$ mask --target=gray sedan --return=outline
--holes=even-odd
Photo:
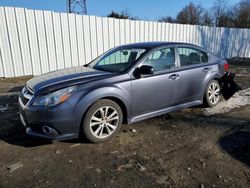
[[[111,138],[117,134],[122,124],[129,124],[173,111],[205,103],[207,105],[212,107],[218,104],[221,98],[220,89],[221,78],[228,69],[228,65],[225,60],[221,60],[211,53],[198,46],[182,43],[150,42],[126,45],[114,48],[99,57],[87,65],[78,67],[69,68],[45,74],[41,76],[35,77],[28,81],[19,96],[20,118],[26,129],[27,134],[54,140],[62,140],[76,138],[83,135],[93,142],[101,142]]]

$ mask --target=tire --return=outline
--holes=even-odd
[[[221,89],[219,83],[215,80],[213,80],[209,82],[207,86],[205,95],[204,99],[205,104],[209,107],[213,107],[217,105],[220,102],[221,98]]]
[[[102,142],[103,142],[113,137],[118,133],[123,121],[123,114],[121,109],[119,105],[113,101],[111,100],[105,99],[101,99],[97,101],[88,109],[88,110],[84,118],[83,125],[83,132],[85,137],[90,141],[95,143]]]

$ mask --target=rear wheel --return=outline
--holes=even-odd
[[[92,142],[101,142],[105,141],[109,139],[117,134],[122,124],[123,118],[122,110],[118,104],[111,100],[105,99],[101,99],[96,102],[91,106],[87,112],[83,122],[83,131],[85,136]]]
[[[220,102],[221,98],[221,89],[219,83],[215,80],[213,80],[209,82],[207,87],[206,89],[205,100],[206,104],[210,107],[214,107],[215,106]]]

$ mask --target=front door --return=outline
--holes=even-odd
[[[176,97],[176,92],[181,92],[178,86],[180,81],[179,77],[178,72],[173,72],[177,67],[174,48],[166,48],[166,47],[157,50],[150,54],[145,61],[138,66],[145,65],[149,65],[153,67],[155,72],[153,75],[151,75],[139,78],[135,78],[132,82],[132,112],[134,116],[161,109],[174,105],[178,100]]]

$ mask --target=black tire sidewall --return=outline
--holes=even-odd
[[[206,88],[205,99],[205,101],[208,107],[214,107],[215,106],[220,102],[221,98],[221,94],[219,95],[219,99],[217,103],[214,104],[210,102],[209,97],[208,90],[210,85],[213,83],[217,84],[221,92],[221,88],[219,84],[216,80],[211,80],[208,84]]]
[[[83,123],[83,133],[86,138],[90,141],[94,143],[103,142],[110,139],[116,135],[118,133],[123,121],[123,114],[121,109],[119,105],[113,101],[108,99],[101,99],[97,101],[88,109],[88,110],[84,118]],[[91,118],[96,111],[103,106],[110,106],[115,109],[118,113],[119,117],[119,121],[116,129],[113,133],[113,134],[105,138],[97,138],[92,134],[90,130],[90,126],[89,126]]]

